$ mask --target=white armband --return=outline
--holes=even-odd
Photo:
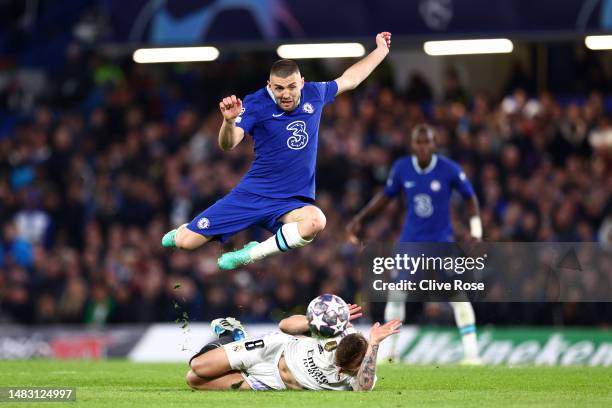
[[[469,221],[470,225],[470,232],[471,236],[478,239],[482,239],[483,234],[483,230],[481,218],[478,216],[472,216]]]

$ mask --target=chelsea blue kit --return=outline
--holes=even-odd
[[[240,231],[255,225],[263,227],[274,233],[281,225],[279,219],[286,213],[314,202],[315,196],[315,174],[319,126],[322,112],[325,105],[333,101],[338,89],[335,81],[328,82],[306,82],[302,90],[299,103],[293,111],[287,112],[278,107],[271,90],[265,87],[245,97],[243,103],[243,108],[235,123],[254,139],[255,158],[249,170],[235,188],[227,195],[202,212],[188,224],[188,229],[206,236],[212,236],[223,241]]]
[[[383,194],[389,197],[395,197],[401,193],[406,197],[407,211],[399,242],[453,242],[453,230],[450,217],[450,202],[453,189],[458,191],[465,200],[474,196],[473,187],[457,163],[441,155],[434,154],[428,167],[424,169],[420,168],[415,156],[406,156],[399,159],[394,163]]]

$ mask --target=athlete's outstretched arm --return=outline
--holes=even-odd
[[[293,315],[284,319],[279,322],[279,329],[283,332],[287,334],[294,335],[301,335],[309,332],[309,328],[308,321],[305,315]]]
[[[369,76],[374,69],[381,63],[389,52],[389,50],[391,43],[391,33],[387,32],[381,32],[376,37],[376,49],[359,61],[347,69],[340,77],[335,80],[338,86],[337,95],[348,90],[354,89]]]
[[[349,240],[353,243],[357,244],[360,240],[359,237],[363,222],[369,218],[377,214],[388,205],[391,200],[392,199],[383,192],[378,192],[368,203],[349,223],[346,228],[349,235]]]
[[[460,167],[456,167],[455,175],[451,182],[452,189],[460,193],[463,198],[466,205],[469,218],[470,235],[472,241],[481,241],[483,237],[483,230],[482,223],[479,212],[479,205],[477,196],[474,191],[474,189],[467,177]]]
[[[307,317],[303,315],[293,315],[289,317],[284,319],[279,322],[279,329],[283,332],[287,334],[294,335],[301,335],[310,332]],[[348,304],[349,310],[349,321],[354,320],[362,316],[362,310],[361,306],[353,304]]]
[[[371,328],[368,349],[359,369],[356,377],[357,383],[354,387],[355,391],[371,391],[374,385],[375,378],[377,355],[379,344],[386,338],[394,334],[399,333],[399,328],[401,325],[401,321],[397,320],[393,320],[381,326],[380,323],[375,323]]]
[[[218,142],[221,149],[225,151],[233,149],[244,137],[244,130],[235,125],[236,118],[240,115],[242,108],[242,101],[234,95],[224,98],[219,104],[220,110],[224,119],[219,131],[219,137]]]

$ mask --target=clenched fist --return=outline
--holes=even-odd
[[[391,33],[389,32],[382,32],[376,35],[376,43],[378,48],[383,48],[386,50],[390,49],[391,43]]]
[[[242,110],[242,103],[241,99],[236,97],[235,95],[231,95],[231,96],[223,98],[223,100],[219,104],[220,110],[225,120],[233,122],[240,114]]]

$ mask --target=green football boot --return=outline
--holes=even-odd
[[[256,241],[252,241],[247,244],[241,249],[236,251],[230,252],[224,254],[218,259],[217,263],[220,269],[231,270],[243,265],[247,265],[253,261],[250,256],[250,250],[259,243]]]
[[[177,229],[173,229],[165,234],[162,238],[162,246],[168,248],[176,248],[175,235],[176,237]]]

